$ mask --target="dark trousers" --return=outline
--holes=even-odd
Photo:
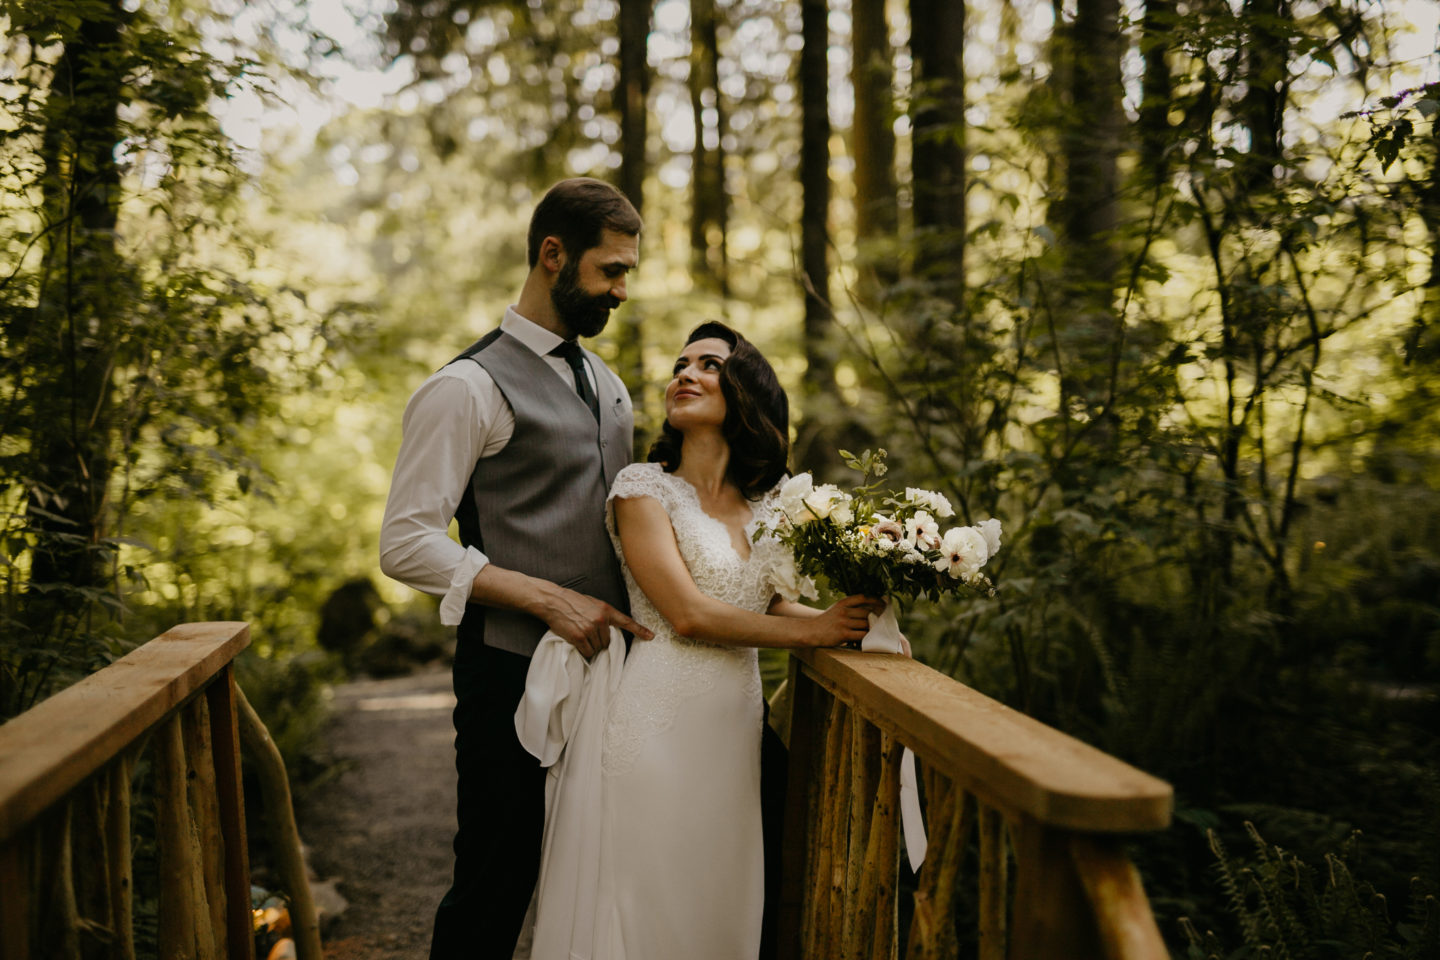
[[[458,703],[454,713],[458,798],[454,878],[436,913],[430,960],[510,960],[538,877],[544,821],[545,769],[518,743],[513,717],[523,693],[529,658],[485,646],[476,638],[466,638],[458,644],[454,669],[454,687]]]

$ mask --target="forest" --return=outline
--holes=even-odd
[[[771,357],[793,401],[793,468],[849,483],[839,450],[885,449],[895,482],[943,491],[963,518],[1002,517],[1006,547],[988,568],[995,594],[913,604],[902,623],[925,663],[1174,784],[1175,825],[1131,849],[1174,957],[1433,957],[1440,941],[1440,164],[1440,5],[1425,0],[527,0],[0,0],[0,718],[9,718],[179,621],[247,620],[255,638],[240,673],[303,787],[324,716],[323,688],[347,669],[324,611],[347,597],[368,640],[440,638],[435,602],[379,574],[377,539],[407,396],[431,372],[496,324],[525,279],[525,219],[549,183],[578,174],[615,182],[646,221],[630,299],[592,346],[624,377],[635,401],[639,457],[658,432],[663,385],[686,332],[706,318],[732,323]]]

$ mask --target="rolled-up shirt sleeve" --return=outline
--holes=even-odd
[[[429,378],[413,395],[404,412],[402,437],[380,535],[380,568],[387,575],[417,589],[441,597],[441,621],[448,626],[460,623],[474,577],[489,561],[477,548],[462,546],[449,536],[448,528],[461,498],[467,494],[470,478],[479,457],[496,441],[497,407],[505,406],[503,397],[490,379],[467,366],[454,371],[449,366]]]

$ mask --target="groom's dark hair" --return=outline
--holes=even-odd
[[[532,213],[527,240],[528,265],[532,268],[537,264],[541,245],[547,236],[555,236],[560,240],[568,256],[576,260],[588,250],[599,245],[605,228],[635,237],[640,234],[643,224],[639,214],[629,200],[617,188],[600,180],[582,177],[562,180],[550,188]]]
[[[726,405],[726,415],[721,429],[730,449],[728,477],[748,499],[755,499],[771,489],[788,472],[788,398],[769,362],[756,347],[735,330],[718,321],[708,321],[693,329],[685,344],[715,337],[728,343],[732,351],[720,368],[719,382]],[[683,435],[666,420],[648,455],[648,461],[660,463],[666,472],[672,472],[680,466]]]

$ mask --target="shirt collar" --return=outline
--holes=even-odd
[[[500,325],[501,329],[518,340],[529,349],[541,357],[548,355],[553,349],[563,342],[563,338],[531,321],[517,312],[515,305],[510,305],[507,309]]]

